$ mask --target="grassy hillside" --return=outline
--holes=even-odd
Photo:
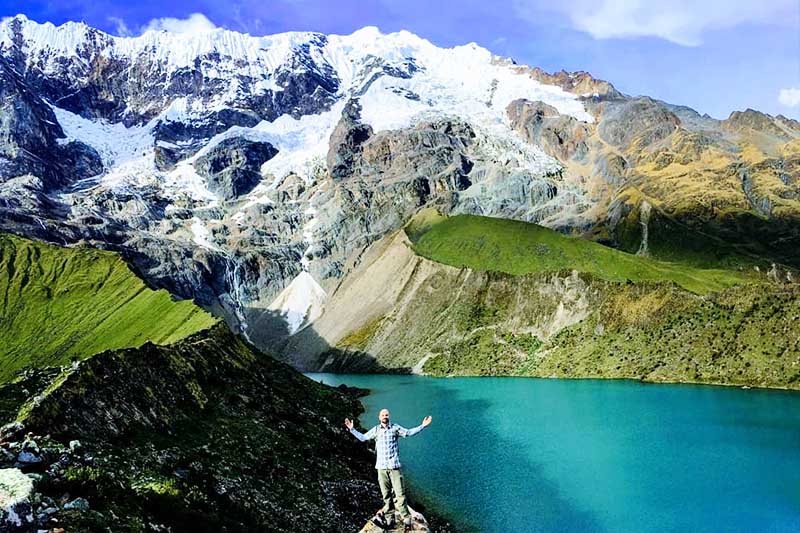
[[[746,282],[749,277],[741,272],[721,269],[700,269],[685,264],[659,261],[623,252],[583,239],[567,237],[559,233],[535,224],[517,221],[468,215],[462,215],[446,218],[426,212],[408,226],[407,233],[414,244],[414,249],[419,255],[444,264],[481,270],[503,272],[516,275],[548,271],[573,270],[589,273],[607,281],[671,281],[694,293],[703,294]]]
[[[779,277],[729,270],[710,270],[646,259],[557,234],[531,224],[476,217],[445,218],[426,210],[399,233],[375,245],[374,253],[354,270],[326,304],[326,316],[314,324],[314,331],[331,347],[315,359],[321,368],[339,371],[418,371],[434,375],[507,375],[578,378],[593,377],[744,385],[800,389],[800,285]]]
[[[637,286],[609,286],[593,313],[583,321],[561,331],[547,343],[544,350],[515,369],[517,374],[564,377],[629,377],[657,382],[693,382],[793,388],[800,388],[800,287],[794,284],[762,284],[730,289],[701,298],[688,298],[680,290]]]
[[[156,291],[149,289],[116,254],[93,249],[62,248],[9,235],[0,235],[0,383],[7,381],[21,368],[62,365],[73,359],[82,359],[104,350],[139,346],[148,341],[160,344],[170,343],[213,324],[216,319],[189,301],[175,302],[165,290]]]

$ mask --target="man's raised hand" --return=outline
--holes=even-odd
[[[431,416],[427,416],[423,419],[422,424],[425,428],[426,427],[431,424],[432,420],[432,418]]]
[[[354,424],[353,423],[349,418],[345,418],[345,425],[349,430],[353,429]]]

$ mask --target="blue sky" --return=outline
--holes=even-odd
[[[447,1],[423,0],[235,0],[223,2],[200,1],[108,0],[101,2],[86,0],[0,0],[0,17],[22,13],[39,22],[82,21],[113,34],[137,35],[147,27],[183,29],[217,26],[258,35],[294,30],[310,30],[328,33],[349,33],[368,24],[387,32],[406,29],[445,47],[474,41],[498,54],[547,70],[586,70],[629,94],[645,94],[677,104],[687,105],[718,118],[727,117],[731,111],[750,108],[800,119],[800,0],[755,0],[738,2],[731,0],[579,0],[556,2],[543,0]]]

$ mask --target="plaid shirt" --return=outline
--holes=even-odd
[[[390,423],[388,427],[379,424],[368,430],[366,434],[362,434],[354,428],[349,431],[362,442],[375,439],[376,443],[376,469],[397,469],[401,468],[398,452],[398,437],[406,437],[415,435],[424,429],[424,425],[420,425],[411,429],[407,429],[397,424]]]

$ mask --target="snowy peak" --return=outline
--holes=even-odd
[[[0,24],[0,51],[15,58],[18,69],[51,93],[44,96],[85,117],[87,105],[106,120],[141,123],[154,117],[179,97],[198,99],[202,108],[234,106],[266,108],[261,118],[273,120],[285,112],[295,117],[326,111],[335,99],[366,95],[372,85],[383,78],[380,88],[427,108],[460,101],[456,107],[450,106],[444,112],[475,111],[482,106],[505,108],[511,96],[539,99],[580,120],[592,121],[575,96],[553,85],[544,85],[511,63],[472,43],[452,48],[441,48],[407,31],[385,34],[375,27],[366,27],[347,35],[326,35],[309,32],[290,32],[258,37],[223,29],[194,34],[150,30],[137,37],[115,37],[80,23],[40,24],[19,15]],[[135,87],[155,86],[160,93],[148,93],[138,102]],[[105,93],[105,100],[99,102],[93,92]],[[465,109],[463,100],[471,100],[470,109]]]

